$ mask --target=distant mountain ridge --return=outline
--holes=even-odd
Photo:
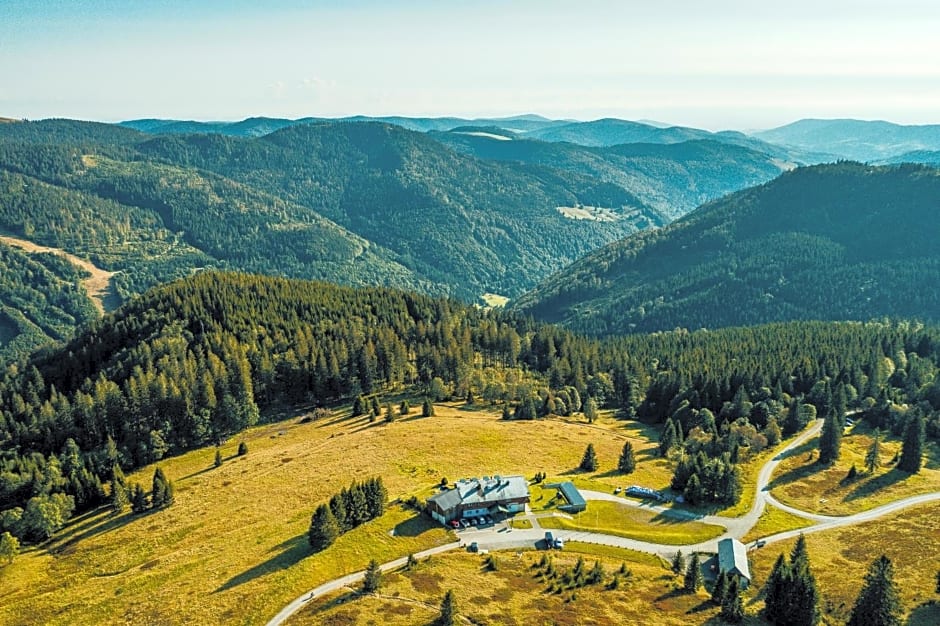
[[[940,125],[901,125],[883,121],[867,121],[851,119],[804,119],[778,128],[757,132],[753,136],[768,142],[804,150],[826,152],[847,159],[869,162],[886,160],[911,152],[923,150],[940,150]]]
[[[638,234],[600,249],[552,277],[511,305],[542,320],[562,323],[575,330],[597,334],[607,334],[746,325],[798,319],[865,320],[885,316],[940,321],[940,210],[940,170],[912,165],[877,167],[845,162],[797,169],[761,186],[736,193],[703,206],[682,219],[658,231]]]

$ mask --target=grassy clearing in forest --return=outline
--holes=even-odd
[[[773,495],[782,502],[805,511],[829,515],[846,515],[874,508],[906,497],[940,490],[940,447],[935,443],[927,442],[924,468],[917,474],[912,475],[895,469],[890,461],[900,449],[900,439],[892,436],[882,437],[880,464],[871,475],[867,473],[864,462],[867,451],[873,439],[871,429],[862,422],[846,431],[842,442],[840,459],[830,467],[823,467],[816,463],[818,456],[818,437],[807,442],[794,454],[780,464],[770,484]],[[847,476],[853,464],[858,472],[855,480],[848,480]]]
[[[100,511],[75,518],[51,543],[21,553],[12,566],[0,569],[0,623],[43,624],[200,623],[263,622],[300,593],[343,574],[363,569],[371,557],[383,561],[451,541],[443,528],[415,519],[415,513],[393,506],[385,516],[347,534],[321,554],[311,555],[305,538],[314,507],[354,480],[381,475],[392,499],[427,492],[442,479],[497,474],[563,473],[576,469],[587,443],[593,443],[602,462],[601,472],[615,464],[625,439],[636,432],[614,419],[592,426],[555,420],[516,422],[500,420],[498,409],[438,404],[435,417],[406,416],[390,424],[349,417],[348,409],[335,412],[333,417],[303,424],[299,416],[248,431],[223,444],[224,465],[213,468],[214,449],[206,448],[159,462],[176,487],[176,503],[169,509],[141,516]],[[130,474],[128,480],[149,486],[153,473],[153,465]],[[248,444],[248,455],[234,456],[240,440]]]

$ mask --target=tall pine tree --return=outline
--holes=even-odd
[[[903,609],[898,588],[893,579],[893,566],[889,558],[883,555],[873,562],[865,576],[865,581],[854,606],[847,626],[900,626]]]
[[[702,577],[700,560],[698,553],[693,553],[687,568],[684,579],[684,590],[690,593],[696,593],[702,585]]]
[[[325,549],[331,545],[340,534],[340,529],[332,512],[327,504],[320,504],[311,518],[311,523],[308,532],[308,541],[311,547],[315,551],[320,551]]]
[[[592,472],[596,471],[598,467],[598,462],[593,444],[588,444],[581,461],[579,467],[582,471]]]
[[[628,441],[625,442],[620,456],[618,462],[618,470],[624,474],[629,474],[636,470],[636,461],[632,443]]]
[[[819,440],[819,463],[826,465],[830,465],[839,459],[841,449],[842,429],[840,422],[836,417],[834,413],[831,413],[825,418]]]
[[[908,473],[918,473],[922,466],[922,460],[925,435],[925,423],[923,415],[919,409],[913,409],[906,422],[903,435],[902,447],[897,467],[901,470]]]

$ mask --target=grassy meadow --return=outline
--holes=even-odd
[[[905,626],[935,626],[940,623],[940,597],[935,592],[936,574],[940,566],[940,528],[938,507],[935,503],[910,509],[885,518],[862,524],[806,535],[811,566],[821,593],[822,615],[832,624],[842,624],[851,610],[867,569],[873,560],[884,554],[893,561],[896,581],[900,587],[902,600],[908,615]],[[763,586],[778,555],[782,552],[789,554],[796,540],[789,540],[749,552],[755,585]],[[762,605],[762,600],[752,595],[748,610],[753,612]]]
[[[894,468],[891,462],[901,447],[900,439],[889,435],[882,438],[880,464],[871,475],[867,473],[864,462],[867,451],[873,439],[871,430],[865,423],[859,423],[846,432],[842,441],[840,459],[830,467],[823,468],[815,461],[818,457],[818,436],[804,444],[780,464],[770,484],[772,494],[782,502],[805,511],[828,515],[846,515],[859,512],[906,497],[940,490],[940,448],[934,443],[927,443],[924,466],[918,474],[911,475]],[[853,464],[858,471],[856,478],[851,480],[846,477]]]
[[[581,530],[599,532],[644,541],[676,545],[691,544],[709,540],[722,534],[726,530],[721,526],[695,521],[682,520],[666,515],[613,502],[601,501],[590,502],[587,510],[571,517],[555,517],[539,518],[540,527],[576,531]]]
[[[495,572],[487,568],[486,557],[460,552],[434,556],[411,571],[402,570],[383,575],[383,585],[376,596],[361,596],[353,589],[342,590],[306,607],[289,621],[291,626],[342,626],[365,625],[410,626],[430,624],[437,617],[441,599],[449,588],[454,591],[458,611],[466,623],[479,624],[572,626],[586,624],[601,626],[650,623],[651,610],[655,612],[657,626],[684,626],[690,623],[689,613],[695,613],[694,623],[703,623],[715,615],[718,609],[711,606],[703,590],[694,595],[681,592],[681,578],[672,575],[666,566],[653,557],[600,546],[596,553],[590,545],[572,542],[561,552],[552,553],[553,566],[560,574],[573,568],[579,557],[583,557],[589,571],[597,559],[607,573],[602,584],[558,591],[554,581],[543,576],[538,564],[545,552],[531,551],[493,553],[499,566]],[[606,585],[624,563],[630,572],[629,576],[619,575],[618,589],[607,589]]]
[[[49,543],[24,551],[11,566],[0,569],[0,624],[263,623],[285,604],[312,587],[343,574],[362,569],[370,559],[388,560],[453,540],[442,528],[419,519],[414,512],[393,505],[385,516],[350,532],[321,554],[310,554],[305,535],[314,506],[353,481],[380,474],[392,499],[427,492],[441,480],[496,473],[534,475],[538,470],[557,475],[575,470],[588,443],[594,444],[601,462],[598,480],[616,482],[602,474],[615,465],[626,436],[635,438],[637,448],[645,445],[636,429],[607,418],[594,425],[553,420],[526,422],[502,422],[496,410],[436,405],[436,417],[405,416],[390,424],[349,417],[348,409],[318,421],[304,423],[300,415],[246,432],[223,445],[224,465],[213,468],[214,448],[199,450],[159,462],[176,487],[176,503],[169,509],[139,516],[128,513],[116,517],[103,510],[76,518]],[[128,480],[149,486],[153,473],[153,465],[129,475]],[[643,457],[640,449],[640,472],[663,473],[663,468],[646,470],[644,465],[664,462]],[[237,444],[244,439],[249,454],[235,457]]]

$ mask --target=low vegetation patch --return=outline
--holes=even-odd
[[[691,623],[705,623],[718,613],[701,595],[677,593],[675,580],[654,557],[652,562],[645,556],[632,560],[633,552],[615,550],[608,555],[579,551],[574,553],[516,552],[497,552],[499,567],[495,571],[485,565],[487,558],[460,552],[436,556],[411,571],[402,571],[386,577],[379,598],[340,592],[335,596],[318,600],[290,619],[290,626],[334,624],[386,624],[390,626],[411,626],[430,623],[436,616],[445,590],[453,589],[458,614],[475,624],[538,624],[549,623],[570,626],[585,624],[612,626],[627,623],[648,623],[652,610],[656,615],[656,623],[666,626],[687,626]],[[431,576],[440,583],[432,589],[421,581]],[[576,585],[579,560],[585,584]],[[591,584],[592,571],[599,581]],[[584,545],[589,552],[594,546]],[[409,613],[403,607],[413,607]]]
[[[807,527],[813,525],[813,521],[794,515],[770,505],[767,505],[755,525],[741,538],[742,542],[747,543],[778,533]]]
[[[720,536],[725,530],[722,526],[695,521],[688,521],[614,502],[600,501],[590,501],[587,510],[571,517],[548,517],[539,519],[540,525],[545,528],[592,531],[644,541],[677,545],[693,544]]]
[[[864,423],[859,423],[846,433],[842,441],[840,459],[829,467],[816,463],[818,438],[813,439],[780,464],[770,485],[774,496],[784,503],[806,511],[829,515],[846,515],[866,510],[907,497],[940,490],[940,449],[935,442],[926,442],[925,464],[919,473],[913,475],[896,469],[892,461],[901,448],[900,438],[883,435],[878,466],[870,474],[865,468],[865,456],[873,440],[872,432]],[[854,465],[857,471],[854,479],[849,477],[850,468]]]

